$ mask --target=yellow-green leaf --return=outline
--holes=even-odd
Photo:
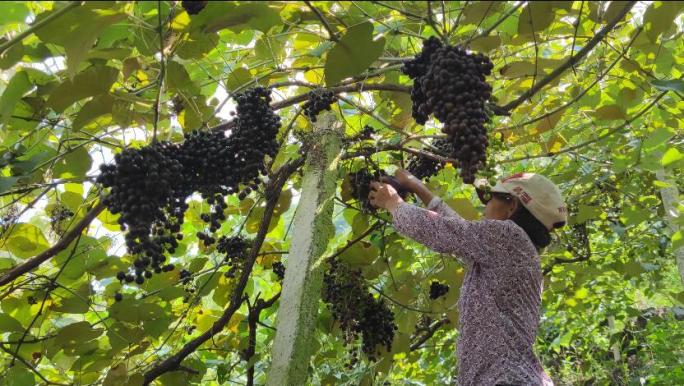
[[[367,22],[352,27],[348,29],[346,34],[341,38],[329,52],[326,59],[325,68],[325,77],[327,86],[333,86],[343,79],[361,74],[364,71],[376,60],[379,58],[383,51],[386,39],[382,38],[373,41],[373,24]]]

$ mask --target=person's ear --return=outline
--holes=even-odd
[[[517,209],[519,204],[518,200],[514,199],[513,199],[508,207],[508,219],[509,217],[510,219]]]

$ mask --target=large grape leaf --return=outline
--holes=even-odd
[[[361,74],[364,71],[376,60],[379,58],[383,51],[385,43],[385,38],[379,38],[373,41],[373,25],[367,22],[351,27],[340,40],[328,53],[326,60],[324,72],[327,86],[333,86],[343,79]]]

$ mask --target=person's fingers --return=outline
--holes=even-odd
[[[392,180],[387,176],[382,176],[380,180],[380,181],[386,183],[388,183]]]
[[[370,184],[372,190],[380,189],[382,186],[382,184],[381,183],[376,181],[372,181]]]

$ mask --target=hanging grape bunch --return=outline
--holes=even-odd
[[[241,266],[247,256],[248,249],[251,243],[238,235],[239,236],[227,237],[223,236],[218,240],[217,247],[217,251],[225,255],[224,261],[230,265],[229,270],[224,275],[230,278],[235,277],[236,272]]]
[[[167,253],[173,253],[182,237],[181,227],[188,204],[184,201],[195,192],[199,192],[210,207],[210,212],[201,214],[202,220],[209,224],[209,234],[216,232],[225,218],[225,195],[237,192],[241,186],[257,184],[260,174],[266,174],[266,157],[274,158],[279,146],[275,138],[280,127],[280,119],[270,107],[270,90],[261,87],[257,87],[235,95],[237,106],[236,126],[229,138],[222,132],[196,131],[189,133],[181,144],[161,142],[138,149],[127,149],[116,155],[114,163],[101,165],[101,173],[97,180],[110,192],[103,200],[110,212],[121,215],[118,221],[125,234],[126,245],[129,253],[135,257],[133,272],[119,272],[116,277],[122,281],[141,284],[154,273],[172,270],[174,265],[164,264]],[[208,246],[216,241],[214,236],[199,232],[198,236]]]
[[[394,322],[394,315],[382,298],[376,299],[368,290],[360,269],[353,269],[345,264],[334,259],[329,261],[330,268],[324,277],[323,299],[345,335],[345,340],[348,344],[360,337],[362,341],[362,350],[370,360],[375,360],[378,354],[378,346],[385,346],[387,350],[391,350],[391,346],[397,326]]]
[[[407,166],[407,170],[415,177],[422,180],[426,180],[435,175],[444,167],[443,163],[424,157],[415,155],[411,157]],[[438,149],[440,151],[432,151],[436,154],[445,157],[450,157],[453,152],[453,146],[449,140],[440,138],[433,141],[432,146]]]
[[[319,113],[325,110],[331,111],[331,104],[335,102],[338,99],[332,91],[325,89],[317,89],[309,92],[308,95],[308,100],[303,104],[304,113],[312,122],[316,122]]]
[[[453,146],[453,155],[460,163],[460,174],[465,183],[473,183],[476,171],[485,166],[488,140],[486,126],[490,121],[485,105],[491,96],[492,87],[486,82],[486,76],[490,75],[494,64],[485,55],[471,53],[458,46],[441,45],[438,39],[433,37],[424,42],[423,51],[403,66],[402,71],[414,80],[412,92],[413,115],[418,123],[424,124],[431,113],[444,124],[442,130],[447,135]]]
[[[448,293],[449,289],[449,286],[447,285],[442,284],[437,281],[432,281],[430,287],[430,299],[437,299],[440,297],[444,296]]]

